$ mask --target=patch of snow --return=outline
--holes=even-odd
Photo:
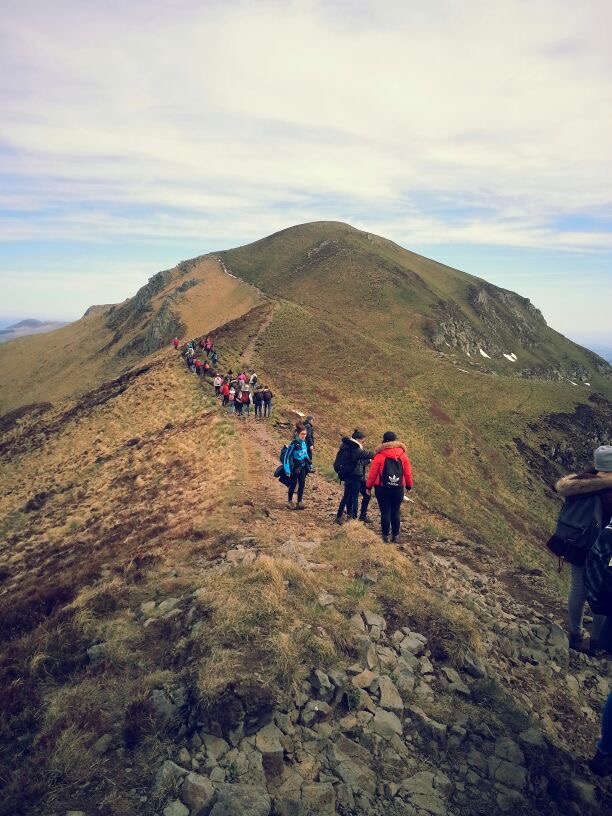
[[[516,354],[515,353],[511,353],[511,355],[510,355],[513,359],[514,362],[518,361],[516,360],[518,359]]]
[[[445,342],[445,345],[450,348],[450,344],[447,342]]]
[[[568,380],[572,385],[577,386],[577,383],[574,382],[568,379]]]
[[[589,387],[592,385],[588,382],[585,382],[584,385]]]
[[[481,348],[479,348],[479,351],[480,353],[484,358],[491,359],[489,355]]]
[[[294,413],[301,417],[305,417],[307,415],[298,410],[294,410]]]
[[[469,351],[466,350],[466,352],[467,356],[471,358],[471,353],[470,355]]]
[[[511,354],[508,354],[504,353],[503,356],[508,360],[511,362],[516,362],[517,359],[515,355]]]
[[[465,373],[473,373],[469,371],[461,368],[459,367],[457,367],[457,370],[461,371]]]

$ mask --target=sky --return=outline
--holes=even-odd
[[[612,48],[612,4],[607,0],[427,0],[302,0],[171,0],[53,0],[0,0],[0,318],[77,319],[90,304],[122,301],[159,270],[196,255],[247,243],[290,225],[316,220],[339,220],[392,239],[403,246],[529,297],[554,328],[581,342],[612,344]]]

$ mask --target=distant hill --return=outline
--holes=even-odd
[[[0,330],[0,343],[9,341],[17,338],[31,335],[48,333],[68,324],[64,321],[44,321],[33,319],[25,319],[4,328]]]

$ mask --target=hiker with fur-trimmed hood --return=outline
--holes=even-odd
[[[361,483],[362,483],[367,465],[373,457],[375,453],[363,449],[365,434],[360,429],[355,429],[350,437],[343,436],[334,464],[334,468],[340,479],[344,484],[344,493],[337,511],[336,524],[342,524],[345,507],[349,516],[356,520],[358,513],[358,501]]]
[[[594,452],[594,467],[562,478],[556,483],[555,489],[563,498],[584,496],[598,494],[601,505],[601,527],[607,527],[612,517],[612,445],[598,447]],[[602,629],[606,620],[604,615],[593,615],[593,622],[590,643],[587,649],[583,621],[586,596],[584,581],[584,564],[570,564],[570,589],[568,599],[568,611],[570,632],[569,639],[569,648],[582,652],[598,650]]]
[[[387,543],[390,530],[392,537],[392,543],[397,544],[401,521],[401,506],[405,495],[404,491],[412,488],[413,481],[410,461],[406,453],[406,447],[402,442],[398,441],[395,433],[388,431],[383,436],[383,442],[377,449],[371,465],[365,488],[369,491],[374,487],[381,514],[381,530],[383,542]]]

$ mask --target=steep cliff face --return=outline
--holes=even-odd
[[[175,280],[187,274],[195,267],[197,260],[180,263],[175,270],[166,270],[158,273],[130,299],[118,306],[110,309],[106,324],[114,333],[110,346],[120,342],[125,334],[137,328],[138,332],[129,342],[119,348],[118,355],[124,357],[133,354],[145,356],[163,347],[176,335],[181,335],[186,331],[186,327],[178,309],[182,295],[200,282],[194,278],[186,279],[170,293],[165,296],[158,306],[154,301]]]

